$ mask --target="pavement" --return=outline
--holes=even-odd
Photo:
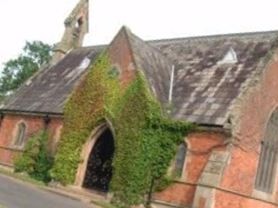
[[[77,200],[72,197],[66,197],[61,194],[57,194],[53,192],[41,189],[35,186],[0,174],[0,208],[4,207],[7,208],[90,208],[95,207],[86,202]]]

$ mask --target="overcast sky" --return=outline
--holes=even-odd
[[[278,30],[278,17],[277,8],[278,4],[277,0],[90,0],[90,33],[86,36],[85,45],[97,44],[110,42],[113,37],[122,25],[128,26],[132,32],[144,39],[155,39],[203,35],[227,33],[272,30]],[[63,21],[78,1],[79,0],[0,0],[0,19],[1,23],[0,48],[0,64],[12,58],[16,57],[27,40],[41,40],[47,43],[53,44],[59,41],[63,32]]]

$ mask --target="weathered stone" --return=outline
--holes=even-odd
[[[63,58],[68,51],[75,48],[81,47],[83,42],[84,36],[88,33],[89,27],[89,21],[88,17],[89,13],[89,0],[80,0],[80,1],[67,18],[66,17],[65,24],[65,30],[63,36],[61,40],[56,46],[53,51],[54,51],[54,53],[51,61],[51,65],[53,65]]]

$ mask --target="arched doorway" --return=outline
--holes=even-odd
[[[114,152],[114,140],[113,135],[110,129],[106,128],[98,137],[88,157],[87,165],[83,182],[82,187],[99,191],[104,192],[108,192],[109,184],[111,180],[112,176],[112,163]]]

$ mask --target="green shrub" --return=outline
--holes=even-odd
[[[18,156],[15,160],[15,172],[25,172],[29,174],[34,179],[42,181],[46,183],[50,181],[50,176],[49,171],[51,168],[53,163],[53,159],[48,152],[47,147],[48,136],[45,132],[41,132],[37,134],[36,134],[29,138],[24,151],[22,155]]]

